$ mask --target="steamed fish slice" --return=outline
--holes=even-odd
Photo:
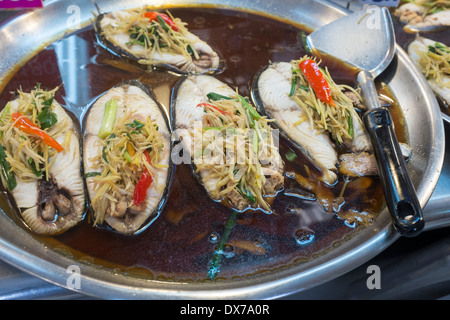
[[[350,177],[373,176],[379,175],[378,167],[376,159],[373,153],[363,151],[358,153],[346,153],[339,156],[340,163],[339,164],[339,172],[344,175]],[[412,153],[411,147],[404,143],[400,143],[400,148],[403,156],[406,161],[411,157]]]
[[[444,4],[444,0],[440,3],[440,7],[430,8],[428,9],[420,3],[422,1],[414,1],[410,3],[405,3],[395,10],[394,14],[401,22],[405,23],[404,29],[408,32],[431,32],[444,30],[450,27],[450,4]]]
[[[361,118],[354,110],[351,115],[352,120],[353,134],[353,138],[344,137],[343,144],[349,151],[356,153],[364,152],[368,152],[373,153],[373,148],[369,136],[368,136]]]
[[[136,9],[134,10],[117,11],[99,15],[95,23],[96,31],[99,36],[100,41],[107,47],[114,52],[131,58],[145,65],[151,65],[167,67],[171,70],[175,68],[184,73],[204,73],[215,72],[219,67],[219,57],[215,51],[204,41],[202,41],[199,37],[188,31],[183,22],[176,18],[173,20],[177,26],[176,31],[171,28],[165,33],[170,38],[169,43],[161,45],[164,47],[157,47],[151,44],[146,40],[142,41],[137,41],[130,33],[131,28],[141,28],[149,25],[150,21],[145,15],[146,9]],[[181,39],[180,43],[173,40],[175,39]],[[161,39],[166,38],[166,36],[158,38]]]
[[[112,99],[117,100],[117,113],[115,119],[115,125],[122,119],[129,124],[138,121],[145,124],[148,120],[158,129],[163,144],[159,150],[159,161],[151,165],[150,170],[153,180],[147,191],[144,202],[140,205],[134,204],[132,198],[135,185],[127,193],[122,190],[117,198],[107,204],[106,212],[96,212],[94,206],[94,214],[97,218],[103,216],[99,221],[100,224],[103,220],[116,231],[125,234],[133,234],[140,230],[149,219],[156,217],[162,209],[162,204],[167,191],[170,171],[170,132],[163,113],[156,101],[137,83],[122,84],[111,89],[98,99],[90,109],[86,123],[84,150],[84,171],[89,175],[86,179],[87,187],[91,202],[96,196],[103,183],[96,182],[97,177],[89,177],[95,172],[100,173],[104,167],[99,167],[98,160],[101,156],[105,141],[98,136],[102,121],[106,103]],[[139,163],[140,168],[137,172],[143,171],[143,163]],[[114,204],[115,210],[111,209]]]
[[[263,109],[270,118],[274,119],[276,124],[302,151],[306,155],[324,172],[323,181],[329,184],[333,184],[337,178],[337,167],[338,159],[336,150],[327,133],[319,131],[312,127],[309,121],[301,121],[299,124],[299,119],[305,118],[306,114],[289,95],[291,88],[291,78],[292,72],[290,63],[281,62],[272,64],[260,74],[257,82],[257,86]]]
[[[265,211],[270,211],[268,204],[249,201],[249,194],[243,195],[246,191],[235,187],[223,196],[217,196],[217,185],[223,177],[217,176],[220,165],[202,166],[196,166],[196,145],[197,143],[195,134],[196,130],[203,130],[203,134],[206,135],[208,130],[204,126],[205,116],[205,109],[198,105],[215,103],[206,96],[210,93],[213,93],[234,99],[238,96],[236,92],[224,83],[210,76],[201,75],[199,76],[191,76],[184,79],[177,90],[176,97],[173,110],[176,129],[176,139],[182,140],[183,146],[183,151],[188,153],[187,157],[194,158],[188,160],[183,156],[186,161],[193,161],[197,169],[200,180],[210,197],[215,200],[227,200],[235,210],[243,211],[249,208],[253,208],[262,207]],[[277,148],[264,160],[267,165],[261,165],[261,174],[264,178],[262,184],[262,192],[264,196],[273,196],[284,187],[283,170],[283,164]],[[225,160],[227,171],[231,170],[235,176],[244,174],[245,170],[239,171],[236,162],[228,162]],[[241,141],[233,146],[234,150],[246,150],[246,144]],[[263,161],[262,156],[255,161]],[[230,127],[231,128],[236,128],[236,123]],[[227,190],[232,187],[226,185]]]
[[[442,56],[430,51],[430,47],[433,48],[438,44],[447,51],[446,57],[450,56],[450,49],[445,44],[439,43],[430,39],[421,37],[417,37],[408,47],[408,53],[414,62],[427,79],[428,82],[433,91],[447,103],[450,103],[450,61],[445,59],[439,63],[435,62],[434,57],[441,58]]]
[[[48,161],[51,165],[48,170],[48,176],[43,175],[39,178],[22,180],[18,177],[17,185],[11,192],[22,217],[29,228],[39,234],[53,235],[62,233],[75,225],[82,220],[85,210],[85,199],[84,186],[81,174],[81,161],[79,139],[79,134],[72,119],[58,103],[53,99],[51,110],[56,116],[58,122],[63,124],[64,131],[56,136],[55,140],[62,146],[64,146],[64,150],[50,157]],[[24,111],[18,101],[14,100],[10,103],[11,113]]]
[[[180,139],[184,145],[184,151],[194,151],[194,143],[193,134],[196,124],[202,123],[204,114],[203,108],[195,107],[200,104],[208,102],[207,94],[212,91],[225,96],[235,96],[236,94],[229,86],[212,77],[206,76],[192,76],[184,79],[182,85],[178,88],[174,110],[175,114],[175,119],[176,133],[180,135]],[[210,195],[214,194],[218,178],[212,177],[213,170],[203,170],[198,173],[206,190]],[[189,154],[189,157],[193,157],[193,154]]]

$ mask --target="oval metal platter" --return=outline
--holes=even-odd
[[[371,259],[392,244],[399,236],[392,225],[388,211],[379,214],[372,225],[365,228],[340,245],[310,261],[280,269],[275,272],[238,280],[193,282],[162,281],[135,277],[101,268],[94,264],[84,264],[74,260],[69,256],[51,249],[18,226],[4,214],[0,214],[0,258],[21,270],[60,286],[67,287],[68,267],[75,264],[80,267],[81,281],[79,286],[71,289],[87,295],[109,299],[265,299],[281,297],[319,285],[346,273]],[[406,118],[409,141],[414,153],[406,165],[417,192],[422,208],[426,205],[438,181],[444,158],[444,130],[441,112],[434,95],[402,49],[398,47],[394,61],[382,77],[395,96]],[[2,40],[0,69],[1,81],[6,82],[13,69],[46,45],[76,30],[71,19],[74,13],[83,27],[92,23],[93,13],[99,8],[102,12],[142,6],[146,1],[135,1],[75,0],[70,2],[53,0],[45,2],[43,10],[29,11],[8,20],[0,29],[0,36]],[[200,1],[178,0],[173,1],[158,0],[150,2],[157,7],[192,5],[210,5],[267,14],[302,24],[309,29],[313,30],[347,14],[345,9],[325,1],[297,0],[264,0],[258,1],[208,0]]]

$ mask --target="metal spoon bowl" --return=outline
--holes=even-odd
[[[386,202],[393,220],[394,225],[402,236],[415,236],[424,229],[424,221],[421,207],[417,197],[416,192],[407,172],[405,163],[395,134],[392,120],[388,109],[380,105],[374,81],[390,64],[395,54],[395,42],[394,29],[389,11],[385,8],[371,6],[364,10],[354,13],[328,24],[309,35],[306,40],[309,47],[313,53],[319,56],[327,56],[341,61],[357,70],[357,83],[361,90],[363,101],[368,110],[363,118],[366,129],[372,143],[380,175],[384,188]]]

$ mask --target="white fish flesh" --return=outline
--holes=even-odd
[[[124,234],[134,234],[140,231],[158,216],[163,207],[168,190],[171,173],[170,158],[170,130],[163,112],[160,106],[143,85],[136,81],[131,81],[112,88],[99,98],[90,109],[87,117],[84,135],[84,169],[86,176],[86,184],[96,220],[106,223],[115,230]],[[119,126],[118,122],[125,123],[122,127],[130,129],[123,137],[129,136],[134,137],[137,131],[140,125],[149,123],[157,128],[157,136],[161,144],[157,146],[153,145],[149,148],[159,151],[159,159],[157,163],[151,163],[149,170],[153,180],[147,190],[144,202],[138,206],[133,199],[133,193],[136,188],[138,178],[146,168],[143,160],[129,164],[121,155],[125,152],[119,151],[119,158],[114,165],[110,163],[111,159],[105,159],[103,148],[108,145],[109,138],[102,138],[98,136],[105,111],[105,104],[113,99],[117,102],[117,111],[114,122],[114,131]],[[123,172],[125,168],[131,167],[131,177],[117,176],[112,188],[118,192],[111,194],[109,189],[108,194],[100,197],[110,197],[110,201],[103,208],[104,212],[98,212],[93,200],[99,197],[98,193],[104,184],[101,176],[91,175],[107,171],[107,167],[116,165],[120,166],[117,171]],[[125,181],[129,181],[130,186],[121,186]],[[133,140],[124,140],[133,145]],[[137,179],[132,179],[135,174]]]
[[[376,159],[373,153],[362,151],[364,152],[352,153],[346,153],[339,156],[339,171],[340,173],[349,177],[372,176],[379,175],[378,167]],[[400,149],[405,160],[406,161],[411,157],[412,153],[411,147],[404,143],[399,143]]]
[[[414,62],[422,72],[428,78],[427,80],[432,90],[448,104],[450,103],[450,75],[444,73],[439,82],[436,77],[433,77],[426,75],[426,66],[427,62],[423,63],[422,58],[427,55],[430,46],[435,47],[436,41],[427,38],[421,37],[417,37],[408,47],[408,53]]]
[[[172,39],[170,45],[165,45],[157,48],[146,40],[138,41],[140,36],[135,39],[130,30],[134,27],[142,30],[148,21],[143,15],[145,11],[141,9],[132,10],[115,11],[99,15],[96,20],[95,26],[100,42],[113,52],[135,60],[142,64],[158,66],[180,71],[183,73],[211,73],[216,71],[219,67],[219,56],[207,43],[194,34],[190,32],[185,28],[180,26],[177,32],[177,38],[183,38],[186,43],[178,47],[178,51],[172,48],[176,47]],[[189,46],[190,54],[182,53],[181,46]]]
[[[57,101],[53,100],[50,111],[56,116],[57,122],[54,126],[60,125],[65,129],[53,137],[65,149],[48,158],[50,164],[48,172],[42,172],[40,177],[22,179],[16,177],[17,185],[11,192],[16,204],[25,223],[34,233],[46,235],[56,235],[64,232],[78,224],[83,218],[85,211],[85,196],[84,185],[81,173],[81,161],[79,140],[80,135],[72,119]],[[26,115],[17,99],[10,103],[10,113],[21,112]],[[3,146],[8,149],[7,144],[12,142],[2,142]]]
[[[181,141],[184,162],[193,163],[194,168],[197,168],[196,158],[198,139],[197,133],[202,131],[205,136],[207,132],[218,131],[205,129],[205,112],[203,107],[198,107],[203,104],[212,103],[207,94],[213,93],[237,100],[237,92],[224,83],[211,76],[203,75],[189,76],[182,80],[176,91],[173,107],[173,116],[175,123],[175,139]],[[229,162],[221,163],[223,153],[213,160],[219,161],[217,165],[202,166],[196,174],[211,198],[217,201],[227,200],[232,208],[239,211],[244,211],[250,208],[262,208],[267,211],[271,211],[267,203],[261,204],[262,200],[259,204],[249,202],[250,197],[244,196],[245,192],[234,186],[238,175],[242,175],[249,167],[247,162],[239,169],[239,162],[234,160]],[[276,145],[263,161],[264,156],[258,154],[256,167],[260,168],[259,177],[263,176],[261,189],[263,196],[274,196],[283,188],[284,184],[282,160]],[[231,185],[231,190],[224,195],[218,195],[218,186],[224,178],[217,174],[220,168],[225,171],[230,170],[232,177],[227,185],[227,189]],[[245,150],[246,146],[242,141],[233,146],[234,150]],[[269,135],[272,136],[272,129],[268,125]],[[235,143],[226,138],[224,143]],[[223,149],[221,143],[219,149]],[[258,173],[253,179],[257,179]]]
[[[449,9],[437,11],[437,12],[427,14],[426,8],[422,6],[418,3],[405,3],[395,10],[394,14],[401,22],[405,23],[404,29],[408,32],[429,32],[438,31],[446,29],[450,27],[450,11]]]
[[[276,120],[276,125],[287,135],[312,162],[322,170],[323,174],[323,181],[329,184],[335,183],[337,176],[337,171],[338,155],[327,133],[320,132],[311,126],[309,121],[304,121],[298,124],[298,120],[305,116],[304,112],[293,99],[288,96],[291,89],[291,76],[292,78],[291,64],[286,62],[277,62],[268,66],[259,76],[256,83],[260,101],[260,106],[269,117]]]
[[[253,97],[260,109],[264,111],[270,118],[274,119],[276,124],[289,140],[293,142],[323,173],[323,181],[332,185],[337,179],[337,172],[350,176],[373,175],[378,175],[377,165],[371,142],[360,117],[354,108],[365,109],[356,93],[352,91],[344,91],[345,95],[353,105],[352,116],[353,138],[344,137],[343,143],[348,153],[338,155],[335,144],[331,141],[329,133],[325,131],[319,131],[313,127],[309,121],[298,121],[305,117],[305,112],[289,94],[291,90],[292,76],[292,64],[287,62],[277,62],[271,64],[255,77],[253,88]],[[404,154],[410,153],[405,150]]]

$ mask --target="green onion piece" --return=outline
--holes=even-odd
[[[247,111],[249,115],[248,119],[251,127],[254,127],[254,120],[258,120],[262,117],[261,116],[249,103],[245,98],[239,95],[238,94],[238,99],[241,104]]]
[[[449,52],[449,47],[446,46],[438,42],[435,43],[435,48],[441,49],[442,50],[447,53],[449,53],[450,51]]]
[[[143,42],[136,40],[132,40],[134,41],[130,41],[125,44],[127,45],[131,45],[135,44],[143,46],[145,46],[145,42]]]
[[[301,37],[303,46],[307,53],[311,53],[311,51],[307,43],[306,39],[307,37],[305,32],[301,32]]]
[[[43,171],[42,170],[38,170],[37,166],[36,165],[36,164],[32,158],[29,158],[28,161],[29,164],[32,170],[32,171],[36,176],[37,177],[41,177],[43,173]]]
[[[13,172],[9,171],[11,170],[11,166],[9,162],[7,160],[5,151],[2,145],[0,145],[0,159],[1,173],[6,183],[8,188],[10,191],[14,189],[16,187],[17,183]]]
[[[303,90],[305,91],[309,91],[309,87],[301,85],[298,86],[298,87]]]
[[[257,202],[256,201],[256,198],[246,189],[244,190],[243,191],[244,196],[253,203]]]
[[[295,75],[292,76],[291,85],[291,89],[289,95],[291,98],[294,95],[296,87],[297,81]]]
[[[206,131],[207,130],[221,130],[224,128],[222,127],[204,127],[202,128]]]
[[[297,157],[296,153],[292,151],[288,151],[285,155],[285,156],[288,161],[292,161],[296,159]]]
[[[167,24],[160,15],[157,15],[157,20],[160,24],[163,29],[165,30],[163,31],[169,32],[169,28]]]
[[[253,203],[255,203],[256,202],[256,198],[248,190],[243,188],[240,180],[238,184],[238,188],[240,192],[240,193]]]
[[[123,155],[126,160],[130,163],[132,163],[133,159],[132,158],[128,152],[129,151],[125,151]]]
[[[106,155],[106,146],[103,146],[102,151],[102,158],[106,163],[110,163],[109,162]]]
[[[90,173],[85,173],[84,177],[87,178],[92,177],[99,176],[102,174],[99,172],[88,172]]]
[[[354,138],[354,132],[353,123],[353,119],[350,111],[348,110],[347,109],[348,115],[348,132],[352,139]]]
[[[212,101],[225,100],[232,100],[232,98],[213,92],[211,92],[207,94],[208,99]]]
[[[215,279],[220,270],[220,264],[223,253],[223,250],[234,225],[237,218],[237,211],[233,210],[229,218],[225,227],[225,230],[222,236],[219,244],[213,255],[209,268],[207,275],[207,279],[211,280]]]
[[[8,102],[2,111],[0,115],[0,122],[3,123],[4,123],[5,118],[10,114],[11,103],[9,102]],[[0,139],[1,139],[3,135],[3,131],[0,131]]]
[[[113,99],[112,99],[105,103],[105,111],[104,113],[102,122],[98,135],[99,138],[104,139],[109,136],[112,132],[115,121],[117,110],[117,100]]]
[[[187,44],[186,49],[189,54],[190,55],[196,60],[197,60],[201,57],[199,57],[199,53],[195,50],[194,50],[190,44]]]
[[[5,106],[0,115],[0,120],[4,121],[3,120],[7,117],[5,116],[9,115],[11,106],[11,102],[8,102]]]
[[[135,120],[131,123],[129,123],[125,124],[125,125],[135,129],[130,133],[135,133],[140,132],[140,129],[145,126],[144,123],[141,122],[137,120]]]
[[[257,132],[255,132],[257,131],[253,132],[252,142],[253,150],[256,155],[258,154],[259,146],[259,138]]]

